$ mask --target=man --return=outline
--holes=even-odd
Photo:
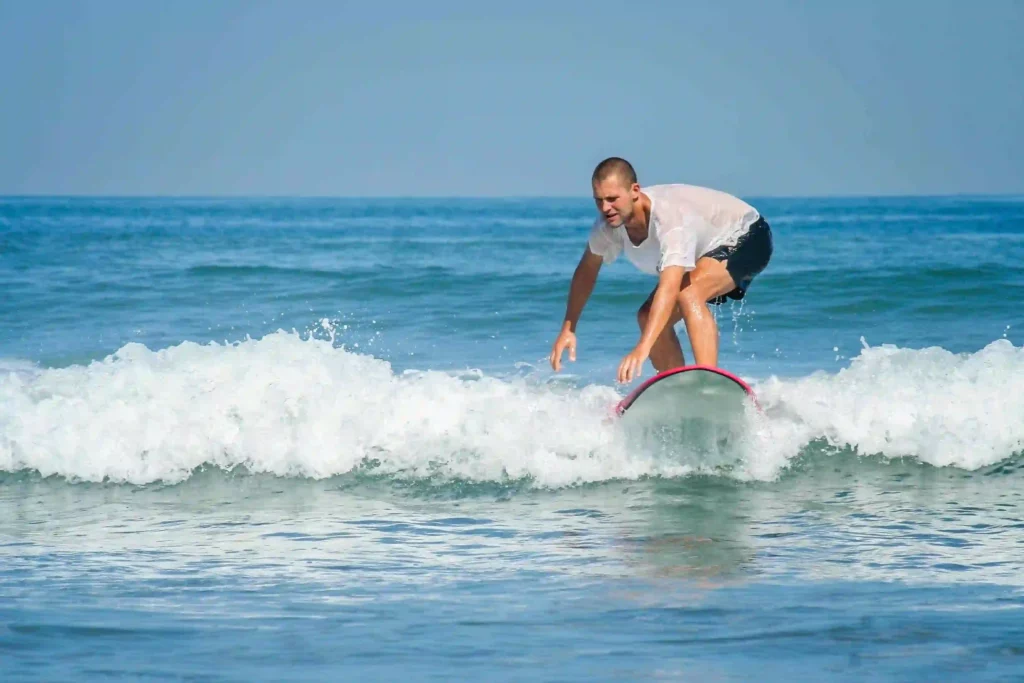
[[[622,254],[643,272],[658,276],[658,283],[636,315],[642,333],[636,346],[620,363],[617,380],[625,384],[638,377],[647,358],[658,372],[684,365],[684,356],[673,326],[683,320],[697,365],[718,366],[718,329],[707,303],[720,304],[728,298],[742,300],[754,277],[766,267],[773,250],[771,229],[757,210],[734,196],[716,190],[683,184],[649,186],[641,190],[633,166],[623,158],[613,157],[601,161],[592,174],[593,198],[600,215],[591,229],[586,249],[577,266],[571,282],[564,322],[549,357],[553,370],[560,371],[563,352],[568,349],[570,361],[576,361],[576,325],[594,287],[601,266]]]

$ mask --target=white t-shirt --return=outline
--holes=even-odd
[[[651,201],[648,237],[638,247],[632,243],[624,226],[614,228],[608,225],[602,216],[596,220],[590,233],[588,243],[591,251],[602,257],[605,263],[611,263],[622,253],[643,272],[656,276],[665,267],[677,265],[691,271],[700,257],[719,246],[731,246],[759,217],[757,210],[741,200],[727,193],[697,186],[681,184],[667,184],[641,188]]]

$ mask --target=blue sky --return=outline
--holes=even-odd
[[[1024,193],[1024,1],[788,1],[631,2],[349,2],[61,2],[0,0],[0,194],[417,196],[587,195],[591,167],[605,155],[623,155],[635,163],[642,183],[685,182],[708,185],[745,195]]]

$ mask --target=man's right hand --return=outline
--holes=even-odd
[[[551,366],[557,373],[561,368],[561,358],[564,351],[568,348],[569,354],[569,360],[574,362],[576,359],[576,336],[570,329],[565,329],[559,335],[554,344],[550,357]]]
[[[554,344],[550,357],[551,366],[557,373],[561,368],[561,358],[564,351],[568,347],[570,361],[576,361],[576,336],[573,330],[593,289],[603,261],[602,257],[593,253],[588,244],[573,274],[566,308],[566,312],[560,333]]]

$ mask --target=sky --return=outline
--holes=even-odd
[[[1017,0],[692,1],[522,0],[516,3],[281,0],[155,2],[0,0],[0,194],[261,196],[587,196],[593,166],[606,156],[624,156],[636,166],[641,184],[681,182],[711,186],[745,196],[1024,194],[1024,2]]]

